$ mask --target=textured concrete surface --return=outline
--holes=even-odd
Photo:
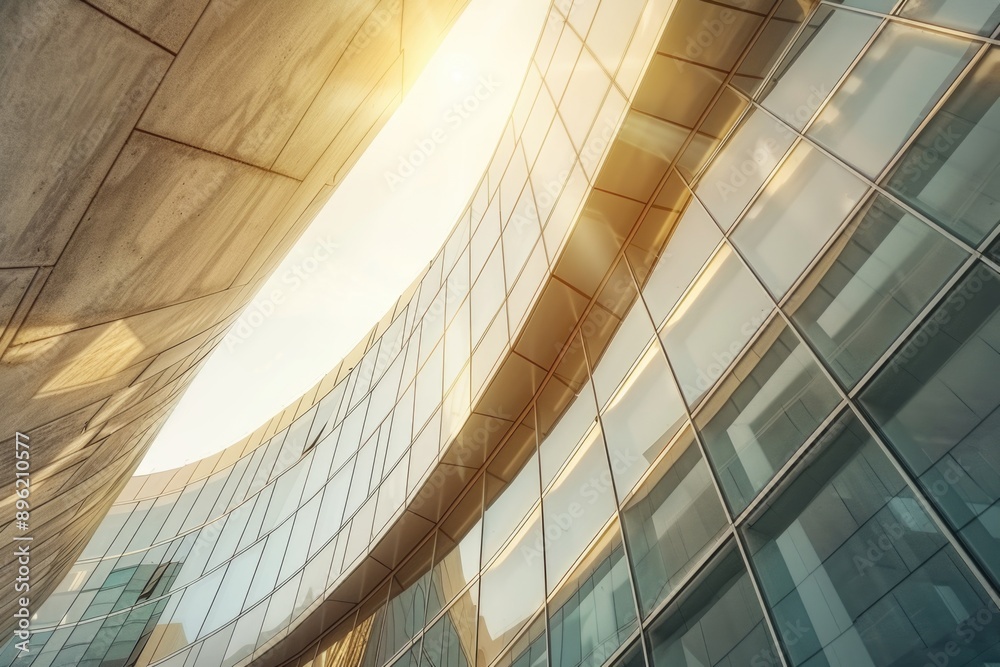
[[[177,399],[229,326],[332,193],[346,171],[381,128],[465,4],[463,0],[34,0],[0,3],[0,192],[0,394],[5,400],[0,416],[0,470],[12,470],[14,431],[31,435],[33,488],[31,528],[37,557],[32,563],[32,607],[37,608],[81,552],[93,530],[126,483]],[[0,540],[13,537],[13,476],[0,480]],[[15,563],[7,552],[0,559],[0,586],[10,587]],[[7,633],[11,616],[5,602],[0,608],[0,632]]]

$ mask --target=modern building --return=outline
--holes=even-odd
[[[7,644],[0,665],[399,667],[758,666],[984,667],[1000,663],[1000,506],[1000,0],[556,0],[496,154],[449,238],[426,272],[336,370],[249,438],[194,465],[130,480],[78,560],[33,620],[35,652],[23,657]]]
[[[138,466],[152,440],[196,372],[394,110],[465,3],[461,0],[168,0],[17,0],[0,3],[0,370],[0,470],[15,470],[15,431],[31,437],[31,535],[39,547],[31,564],[34,597],[44,599],[69,569]],[[0,478],[0,542],[21,534],[16,525],[14,472]],[[13,549],[0,551],[0,589],[12,591],[18,565]],[[16,596],[0,596],[0,634],[10,631]]]

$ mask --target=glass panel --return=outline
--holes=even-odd
[[[855,7],[886,13],[890,12],[896,4],[898,0],[830,0],[846,6]]]
[[[527,631],[511,644],[506,653],[495,663],[494,667],[548,667],[546,636],[546,617],[540,612]]]
[[[540,445],[539,452],[542,486],[547,487],[552,480],[565,464],[567,460],[597,418],[597,411],[590,385],[585,385],[582,391],[578,394],[552,430],[544,439]]]
[[[647,667],[643,653],[641,644],[637,642],[628,649],[626,653],[613,664],[613,667]]]
[[[479,663],[484,667],[493,661],[542,605],[545,589],[544,574],[540,551],[542,536],[540,510],[536,510],[510,543],[482,576],[478,647]],[[511,595],[511,582],[517,582],[517,595]]]
[[[900,15],[934,24],[989,36],[1000,24],[1000,0],[909,0],[902,10]]]
[[[482,562],[486,563],[494,555],[539,498],[540,494],[537,461],[536,457],[531,457],[509,485],[486,511],[484,519]]]
[[[724,531],[727,520],[707,466],[695,441],[692,429],[688,427],[672,444],[652,475],[645,481],[623,510],[624,528],[629,545],[642,614],[646,617],[654,607],[671,593],[693,566]]]
[[[881,23],[880,19],[849,11],[837,11],[827,8],[821,8],[806,27],[774,75],[775,80],[761,104],[775,113],[800,131],[823,103]]]
[[[887,187],[907,202],[973,245],[982,241],[1000,220],[1000,49],[991,49],[919,135],[889,176]]]
[[[781,298],[861,199],[867,188],[865,184],[808,144],[803,143],[798,145],[756,201],[732,235],[733,242],[741,251],[773,294]]]
[[[778,664],[777,655],[764,623],[764,617],[748,574],[737,550],[731,546],[726,553],[715,558],[709,570],[698,577],[687,589],[683,597],[671,604],[650,627],[649,632],[653,665],[657,667],[725,667],[746,666],[759,667]]]
[[[717,473],[725,497],[734,514],[739,514],[840,402],[840,396],[809,350],[783,321],[777,320],[769,326],[695,418],[696,424],[702,435],[710,461]]]
[[[478,588],[473,586],[426,632],[421,643],[423,654],[421,664],[425,667],[474,667],[476,663],[476,629]]]
[[[791,145],[795,136],[791,130],[760,110],[752,110],[735,130],[732,135],[706,171],[696,189],[696,193],[717,222],[725,229],[731,226]]]
[[[996,607],[930,518],[914,494],[853,414],[847,412],[824,437],[827,444],[759,516],[750,518],[745,533],[754,564],[791,665],[867,665],[883,667],[910,667],[930,664],[985,665],[1000,659],[1000,623],[980,624],[976,619]]]
[[[1000,582],[1000,442],[1000,310],[1000,276],[980,263],[957,285],[898,352],[861,395],[860,401],[931,499],[991,573],[995,581]]]
[[[925,116],[970,59],[974,49],[969,42],[892,22],[885,28],[809,130],[810,135],[868,175],[874,176],[881,170]]]
[[[458,595],[461,590],[479,573],[480,565],[481,521],[477,523],[456,545],[444,530],[439,531],[436,540],[435,558],[438,562],[433,569],[428,604],[428,617],[432,617]]]
[[[555,586],[612,515],[616,508],[608,466],[608,461],[599,427],[594,427],[548,491],[542,502],[545,531],[545,559],[549,591]]]
[[[654,322],[658,326],[678,301],[707,261],[722,239],[721,231],[698,201],[692,200],[669,239],[665,250],[652,272],[643,290],[643,296]]]
[[[791,317],[837,378],[847,387],[853,386],[914,318],[966,257],[959,247],[883,197],[879,197],[850,224],[794,293],[785,307]]]
[[[575,570],[571,577],[560,589],[549,603],[549,623],[551,631],[551,667],[599,667],[615,653],[637,626],[636,613],[620,531],[617,523],[609,529]]]
[[[760,285],[743,265],[728,245],[724,245],[696,281],[666,323],[662,333],[665,349],[674,369],[683,394],[690,405],[695,405],[722,374],[765,320],[773,305]]]
[[[602,418],[607,445],[619,500],[623,499],[655,459],[666,444],[677,432],[686,419],[685,409],[659,344],[656,343],[648,349],[616,395],[605,408]]]

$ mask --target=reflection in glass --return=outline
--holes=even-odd
[[[503,656],[495,663],[493,667],[547,667],[546,624],[546,619],[543,613],[539,613],[528,629],[512,643]]]
[[[474,585],[457,599],[455,603],[424,635],[421,645],[423,656],[421,664],[427,667],[476,667],[476,620],[478,616],[477,604],[478,600],[478,586]]]
[[[716,557],[710,565],[686,590],[682,597],[675,601],[654,621],[649,630],[652,661],[655,667],[720,667],[769,665],[778,664],[776,652],[765,627],[763,613],[738,550],[731,544],[723,554]]]
[[[787,306],[792,318],[837,378],[847,387],[853,386],[909,324],[966,257],[960,248],[914,217],[882,197],[877,197],[844,231],[792,296]]]
[[[629,545],[641,610],[644,617],[674,590],[691,568],[724,531],[727,520],[707,466],[695,441],[693,431],[688,427],[671,445],[653,473],[642,485],[623,510],[624,528]]]
[[[616,522],[599,540],[575,569],[570,579],[561,586],[549,603],[549,624],[551,631],[551,667],[600,667],[613,655],[637,626],[636,613],[620,531]]]
[[[943,656],[948,665],[987,665],[1000,659],[1000,623],[979,624],[975,618],[996,608],[888,459],[850,411],[823,436],[825,446],[759,516],[751,518],[745,533],[760,582],[791,665],[867,665],[883,667],[909,667],[933,664]],[[980,632],[969,631],[975,622]]]
[[[1000,0],[909,0],[902,9],[901,15],[913,19],[987,36],[992,34],[1000,22]]]
[[[636,641],[613,665],[613,667],[646,667],[646,662],[643,653],[641,644]]]
[[[793,151],[747,213],[732,235],[733,241],[773,294],[780,298],[784,294],[860,200],[867,188],[865,184],[808,144],[802,142]]]
[[[602,417],[615,487],[620,500],[624,498],[670,439],[680,428],[686,417],[683,404],[659,344],[655,344],[648,349],[616,395],[605,408]]]
[[[808,134],[869,176],[877,175],[917,126],[971,58],[974,48],[966,41],[892,22],[881,33],[812,126]]]
[[[818,10],[775,73],[773,85],[761,103],[795,128],[801,130],[819,109],[858,54],[880,25],[880,19],[850,11],[835,11],[825,7]]]
[[[692,199],[669,240],[666,249],[655,266],[643,291],[643,296],[654,322],[658,326],[678,301],[722,240],[722,234],[718,227],[698,201]]]
[[[662,332],[663,342],[684,396],[690,405],[695,405],[722,374],[765,320],[773,306],[764,291],[728,245],[724,245],[696,281],[667,321]]]
[[[491,663],[534,615],[542,605],[545,589],[543,559],[542,532],[540,510],[536,510],[482,576],[478,648],[483,667]],[[517,595],[512,594],[510,582],[517,582]]]
[[[614,513],[616,506],[608,466],[608,460],[600,428],[594,427],[548,490],[542,502],[545,531],[545,559],[549,591],[554,587]]]
[[[768,327],[695,418],[711,462],[716,471],[725,497],[734,514],[741,512],[840,402],[840,396],[809,350],[783,321],[777,320]]]
[[[863,405],[952,528],[956,529],[997,582],[1000,578],[1000,432],[1000,276],[983,264],[977,264],[905,343],[859,397]]]
[[[707,169],[695,191],[708,210],[722,228],[728,228],[736,221],[737,217],[776,166],[791,145],[795,136],[791,130],[760,110],[752,110],[734,131],[730,138]]]
[[[1000,50],[993,48],[962,83],[910,146],[888,178],[887,187],[907,202],[973,245],[983,240],[1000,220]]]

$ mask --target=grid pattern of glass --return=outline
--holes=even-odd
[[[571,344],[581,352],[586,373],[556,424],[539,403],[520,423],[529,454],[513,462],[500,455],[485,462],[461,501],[393,577],[335,629],[290,664],[306,667],[352,665],[552,667],[698,665],[993,665],[1000,661],[1000,351],[1000,75],[1000,0],[736,1],[730,4],[687,0],[675,5],[655,56],[597,180],[597,193],[631,188],[635,211],[616,201],[602,209],[634,230],[623,260],[589,288],[622,321],[608,340],[599,327],[578,329]],[[329,570],[355,562],[404,498],[382,501],[373,488],[416,490],[447,431],[420,378],[441,386],[443,371],[423,376],[428,360],[448,368],[448,324],[431,322],[432,342],[408,345],[398,359],[399,391],[382,407],[375,399],[377,383],[353,371],[311,410],[310,427],[295,424],[245,458],[243,476],[214,475],[178,491],[165,482],[155,497],[117,506],[104,525],[112,528],[45,607],[54,626],[35,665],[62,665],[62,651],[90,646],[111,616],[82,621],[91,604],[118,605],[140,563],[200,562],[197,575],[179,569],[160,625],[161,665],[237,665],[308,607]],[[467,356],[476,379],[476,356],[493,334],[496,308],[513,308],[515,286],[502,295],[489,271],[505,274],[507,224],[500,224],[508,167],[498,189],[477,197],[461,237],[442,257],[475,256],[472,287],[444,312],[467,312],[477,349]],[[575,75],[549,65],[565,57],[607,65],[616,53],[594,31],[611,5],[577,1],[542,40],[525,87],[559,99]],[[653,117],[634,113],[672,102],[650,96],[648,83],[671,67],[711,69],[690,92],[713,100],[676,139]],[[184,535],[252,487],[257,497],[212,530],[210,549],[194,550],[203,530],[158,544],[144,517],[158,511],[162,535]],[[563,108],[544,96],[511,134],[526,163],[519,180],[534,179],[545,153],[527,149],[539,104]],[[387,328],[419,329],[434,298],[421,291]],[[540,198],[536,184],[534,208],[542,240],[561,204]],[[399,415],[415,425],[402,443],[380,430]],[[442,258],[429,271],[442,294],[454,269]],[[654,252],[640,252],[642,229],[665,232]],[[242,561],[257,572],[236,582],[221,573]],[[356,519],[341,530],[325,521],[341,506]],[[635,137],[667,149],[627,153]],[[650,186],[642,179],[656,158],[664,165]],[[330,436],[353,444],[350,452],[322,445]],[[350,363],[375,369],[378,352]],[[170,635],[205,638],[187,648]],[[313,459],[322,453],[325,476],[315,476]]]

